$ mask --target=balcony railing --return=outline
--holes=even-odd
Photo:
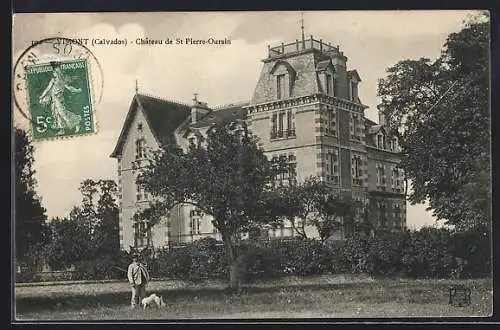
[[[271,139],[286,138],[294,137],[296,136],[295,129],[289,129],[285,130],[271,131]]]
[[[321,40],[323,39],[318,40],[314,39],[311,35],[310,38],[302,40],[297,40],[294,42],[285,44],[285,43],[274,47],[268,46],[268,56],[269,58],[281,56],[287,54],[296,52],[308,49],[315,49],[326,52],[334,51],[342,54],[339,50],[339,46],[334,46],[330,43],[326,43]]]

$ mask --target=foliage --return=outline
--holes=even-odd
[[[86,280],[97,279],[101,280],[116,279],[126,279],[126,272],[122,271],[127,269],[127,265],[122,263],[120,269],[116,267],[117,260],[117,255],[104,255],[99,258],[87,260],[83,260],[75,263],[75,273],[73,276],[73,280]]]
[[[48,225],[50,233],[50,239],[44,249],[48,264],[55,269],[63,269],[84,261],[98,259],[106,256],[119,254],[119,229],[118,208],[116,204],[117,187],[115,182],[111,180],[94,180],[88,179],[81,182],[80,189],[82,196],[82,204],[72,209],[68,217],[61,219],[57,218],[52,220]]]
[[[279,197],[276,201],[274,207],[278,214],[282,215],[290,222],[293,229],[300,237],[308,239],[305,229],[307,225],[311,225],[315,226],[319,234],[320,240],[323,242],[332,235],[334,231],[339,230],[348,219],[352,219],[354,212],[354,208],[359,206],[351,201],[343,200],[332,188],[329,184],[317,177],[310,177],[302,182],[296,183],[291,183],[287,186],[279,187],[277,191]]]
[[[276,172],[257,143],[256,137],[249,134],[245,126],[235,127],[234,123],[220,123],[210,128],[207,132],[206,143],[191,144],[188,150],[184,151],[173,143],[168,143],[163,150],[157,153],[136,181],[157,199],[148,209],[137,214],[137,218],[144,218],[155,224],[177,204],[191,204],[205,214],[211,216],[214,227],[221,233],[231,267],[231,284],[235,289],[238,285],[238,264],[240,255],[237,250],[240,234],[254,227],[273,222],[276,218],[273,208],[269,207],[274,197],[271,183]]]
[[[281,256],[278,250],[258,244],[247,244],[249,243],[240,245],[240,252],[242,256],[241,263],[241,275],[242,279],[248,282],[262,277],[271,278],[282,275],[281,266]]]
[[[333,249],[328,248],[319,241],[310,239],[288,240],[286,241],[276,240],[271,242],[268,246],[270,249],[275,251],[281,258],[281,274],[295,275],[300,276],[306,276],[316,274],[321,274],[333,271],[338,271],[341,269],[333,265],[334,258],[339,256],[339,254],[332,253]]]
[[[80,207],[76,209],[74,217],[79,221],[85,223],[90,234],[91,254],[88,258],[96,258],[102,255],[118,253],[119,249],[119,217],[118,219],[119,210],[117,204],[117,186],[115,181],[102,179],[98,180],[86,179],[80,185],[79,189],[82,194],[82,203]]]
[[[45,253],[48,265],[54,270],[63,270],[69,268],[77,262],[87,259],[91,252],[91,248],[89,243],[91,240],[90,234],[85,224],[75,217],[74,218],[74,213],[68,218],[56,218],[49,222],[49,226],[51,233],[51,238],[50,242],[45,249]]]
[[[387,70],[388,76],[379,81],[378,94],[382,101],[379,106],[393,132],[398,132],[402,149],[402,160],[401,165],[412,184],[412,189],[409,198],[412,203],[420,203],[428,199],[430,207],[438,219],[446,219],[447,224],[454,225],[461,231],[476,226],[489,226],[491,222],[490,133],[489,56],[490,42],[489,38],[490,24],[481,17],[472,20],[466,24],[460,32],[450,34],[444,45],[441,56],[434,61],[426,58],[401,61]]]
[[[15,251],[17,262],[35,262],[36,258],[30,258],[40,247],[44,242],[44,224],[46,219],[45,210],[41,203],[40,199],[37,195],[36,190],[35,170],[33,169],[34,155],[33,157],[34,149],[25,131],[16,127],[14,133],[15,153],[15,230]]]
[[[242,241],[239,245],[241,279],[247,282],[260,278],[273,278],[292,275],[297,276],[311,276],[325,274],[362,273],[377,276],[398,276],[410,278],[448,278],[452,279],[486,277],[491,276],[491,238],[488,230],[455,231],[443,228],[423,228],[417,231],[406,231],[402,232],[380,231],[373,237],[363,236],[353,236],[344,241],[328,241],[322,244],[319,240],[305,239],[254,241]],[[183,246],[156,251],[156,255],[147,266],[153,278],[168,278],[199,282],[206,279],[220,279],[228,276],[230,269],[225,249],[223,243],[211,238],[205,238]],[[115,278],[120,279],[125,278],[127,266],[130,262],[129,254],[121,251],[121,254],[105,255],[97,259],[75,261],[76,271],[72,279],[98,280]],[[16,281],[25,281],[36,280],[36,273],[25,273],[17,277]]]

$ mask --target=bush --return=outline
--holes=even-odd
[[[71,280],[98,280],[121,279],[125,279],[127,276],[126,272],[127,266],[125,266],[122,260],[121,255],[109,255],[98,259],[88,260],[77,262],[75,265],[75,269],[74,276]],[[122,267],[116,265],[120,264]],[[120,269],[115,267],[120,267]]]
[[[466,278],[491,276],[491,238],[488,230],[478,228],[465,232],[455,232],[448,229],[423,228],[417,231],[395,232],[379,232],[374,237],[354,236],[344,241],[334,241],[323,244],[317,240],[308,239],[276,240],[256,242],[245,241],[237,247],[240,258],[240,273],[242,280],[247,281],[258,278],[270,278],[288,275],[305,276],[335,273],[361,273],[386,276],[399,275],[414,278],[426,277],[431,278]],[[148,260],[148,268],[152,277],[167,277],[176,279],[191,280],[214,278],[225,279],[229,277],[228,261],[224,245],[211,238],[206,238],[180,247],[156,251],[156,258]],[[125,279],[130,257],[125,251],[119,254],[106,256],[99,259],[82,261],[75,264],[76,268],[73,279],[89,280],[114,279]],[[26,270],[16,276],[16,282],[34,281],[39,279],[38,272]]]
[[[190,279],[192,280],[206,278],[219,278],[227,275],[227,258],[223,247],[213,239],[209,238],[205,238],[181,247],[177,247],[159,252],[156,259],[157,269],[153,272],[153,276],[158,277],[166,277],[178,279]]]
[[[264,245],[250,244],[246,243],[239,246],[240,260],[240,275],[243,280],[249,281],[255,278],[272,278],[282,275],[281,256],[280,251]]]
[[[277,255],[281,257],[281,274],[287,274],[301,276],[315,275],[330,272],[333,270],[332,251],[330,250],[320,242],[316,240],[306,239],[295,239],[297,240],[272,241],[269,245],[270,248],[275,251]]]
[[[369,242],[367,238],[362,236],[355,236],[350,238],[345,241],[342,249],[341,264],[343,269],[348,272],[353,273],[366,273],[369,271],[368,260],[369,246]]]
[[[403,251],[406,251],[408,240],[408,233],[404,232],[380,232],[375,239],[368,242],[365,241],[365,250],[367,254],[363,265],[367,273],[371,275],[381,275],[388,276],[400,274],[402,273],[404,268],[402,264]]]

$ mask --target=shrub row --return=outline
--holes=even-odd
[[[262,277],[276,277],[286,275],[302,276],[337,273],[364,273],[376,276],[401,276],[415,278],[468,278],[489,276],[491,269],[491,248],[489,232],[483,230],[455,233],[447,229],[424,228],[418,231],[394,232],[379,233],[374,237],[355,237],[342,241],[324,244],[316,240],[274,240],[250,244],[246,243],[239,246],[241,274],[245,280]],[[217,245],[214,239],[205,239],[181,248],[159,252],[153,271],[154,276],[188,279],[228,277],[228,264],[223,245]]]
[[[255,242],[243,242],[238,248],[241,279],[248,281],[258,278],[291,275],[303,276],[338,273],[362,273],[378,276],[399,276],[415,278],[469,278],[489,276],[491,272],[491,248],[489,231],[479,230],[455,233],[447,229],[424,228],[418,231],[378,233],[375,237],[354,237],[346,240],[324,244],[316,240],[299,239],[291,240],[275,240]],[[228,259],[223,245],[208,237],[185,246],[156,252],[156,257],[147,263],[152,277],[166,277],[175,279],[192,280],[207,278],[228,278]],[[80,262],[76,264],[76,270],[73,274],[73,280],[108,279],[126,279],[126,270],[130,260],[126,252],[119,255],[106,256],[100,259]]]

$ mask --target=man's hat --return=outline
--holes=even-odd
[[[140,255],[136,252],[132,253],[132,258],[139,258]]]

